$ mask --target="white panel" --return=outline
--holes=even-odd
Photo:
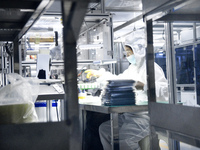
[[[188,91],[181,91],[181,103],[182,101],[183,105],[192,106],[197,106],[197,102],[195,96],[195,92],[191,91],[192,92]]]
[[[193,30],[186,30],[181,32],[181,38],[180,36],[181,43],[192,43],[193,41]]]

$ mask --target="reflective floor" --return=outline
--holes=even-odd
[[[181,142],[180,145],[180,150],[200,150],[200,148],[195,147]],[[161,150],[169,150],[167,143],[162,140],[161,139],[159,143]]]

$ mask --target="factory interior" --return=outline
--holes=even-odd
[[[194,0],[17,0],[0,0],[0,7],[0,131],[0,150],[130,150],[200,150],[200,13],[200,0]],[[128,60],[133,55],[134,61]],[[130,56],[126,49],[131,50]],[[138,115],[142,118],[133,118]],[[137,85],[143,87],[138,89]],[[142,121],[148,120],[146,124]],[[138,121],[137,125],[133,124]]]

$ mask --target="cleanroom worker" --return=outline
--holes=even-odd
[[[108,72],[103,72],[101,69],[99,72],[95,72],[96,75],[100,76],[98,79],[99,83],[109,79],[131,79],[135,80],[136,105],[139,104],[143,104],[148,101],[147,96],[147,82],[146,69],[145,50],[145,46],[144,31],[140,30],[134,32],[126,38],[125,43],[126,58],[130,62],[130,66],[121,74],[117,75],[113,75]],[[118,120],[119,130],[119,141],[121,150],[140,150],[138,142],[142,139],[149,135],[150,130],[149,127],[149,119],[148,112],[141,112],[139,113],[124,113],[120,115]],[[168,101],[168,90],[167,81],[164,74],[163,70],[155,63],[154,65],[155,71],[156,101]],[[100,139],[102,143],[104,150],[111,150],[111,128],[110,121],[106,121],[100,125],[99,130]]]

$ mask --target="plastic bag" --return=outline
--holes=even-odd
[[[36,113],[34,104],[37,98],[39,91],[39,82],[37,82],[37,79],[29,78],[25,78],[15,73],[11,73],[13,74],[8,74],[8,80],[10,84],[9,84],[4,87],[0,89],[0,124],[11,123],[21,123],[34,122],[38,121],[38,118]]]

